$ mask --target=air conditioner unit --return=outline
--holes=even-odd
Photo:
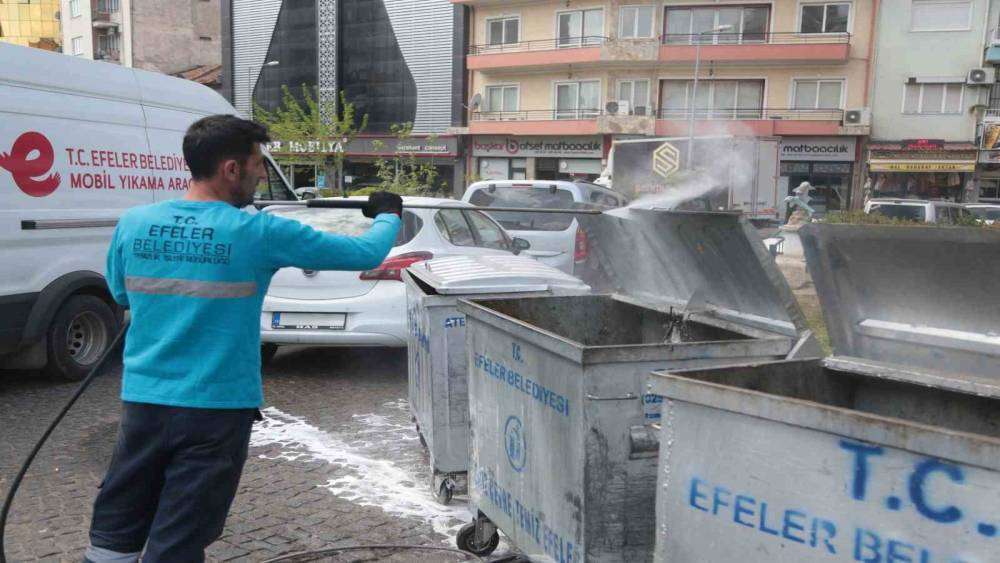
[[[618,101],[618,115],[626,116],[630,115],[631,105],[629,101]]]
[[[966,82],[970,85],[983,85],[992,83],[994,80],[994,69],[990,68],[977,68],[969,71]]]
[[[606,113],[610,115],[629,115],[630,105],[629,101],[616,101],[612,100],[607,103],[605,107]]]
[[[647,114],[647,107],[645,106],[635,106],[633,109],[633,115],[640,116],[646,116]]]
[[[843,119],[843,125],[848,126],[871,126],[871,112],[869,108],[854,108],[845,111]]]

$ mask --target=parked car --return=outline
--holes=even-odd
[[[455,200],[404,196],[404,204],[448,205],[449,209],[405,209],[403,215],[402,227],[394,248],[380,267],[366,272],[314,271],[289,268],[280,269],[273,278],[264,302],[261,320],[262,358],[269,360],[281,345],[405,347],[407,338],[405,286],[402,282],[402,270],[415,263],[436,257],[473,254],[510,254],[528,243],[513,240],[498,223],[482,212],[468,209],[469,205]],[[323,231],[347,235],[358,235],[366,231],[373,221],[354,209],[333,209],[272,206],[263,211],[297,220]]]
[[[571,274],[575,273],[575,265],[585,263],[588,253],[588,242],[586,236],[573,215],[564,214],[498,211],[506,207],[571,209],[578,206],[596,206],[608,209],[627,205],[627,198],[613,190],[593,183],[578,181],[526,181],[497,180],[476,182],[466,190],[462,200],[479,207],[495,208],[499,210],[488,212],[513,236],[530,241],[531,249],[525,253],[547,264]]]
[[[964,205],[948,201],[934,200],[921,200],[877,198],[868,201],[865,205],[865,213],[877,213],[891,218],[921,222],[944,224],[955,224],[970,219],[973,215]]]
[[[206,87],[181,78],[0,42],[0,202],[0,352],[0,368],[47,369],[51,374],[72,380],[84,377],[110,345],[122,322],[122,312],[109,294],[104,276],[107,250],[118,218],[130,207],[183,196],[191,178],[183,159],[182,140],[188,125],[207,115],[238,113],[220,95]],[[267,158],[269,178],[258,190],[259,199],[295,200],[273,162]]]
[[[1000,218],[1000,204],[977,203],[979,204],[967,204],[966,207],[974,216],[987,225],[994,225]]]

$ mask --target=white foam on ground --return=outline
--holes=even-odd
[[[412,427],[395,422],[388,417],[376,414],[355,415],[353,419],[363,425],[361,430],[350,435],[328,432],[311,425],[304,419],[271,407],[263,410],[264,420],[254,426],[251,442],[252,447],[280,446],[282,452],[275,456],[259,456],[266,459],[321,461],[346,468],[346,475],[331,480],[322,486],[338,497],[362,506],[379,507],[387,513],[428,522],[436,533],[446,536],[451,544],[459,527],[472,519],[467,508],[461,505],[444,506],[435,501],[430,490],[429,476],[422,476],[400,464],[390,461],[387,457],[399,459],[400,441],[418,440]],[[408,410],[406,401],[395,401],[384,406],[393,409]]]

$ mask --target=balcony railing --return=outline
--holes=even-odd
[[[115,61],[120,61],[120,50],[104,49],[100,49],[95,51],[94,56],[94,60]]]
[[[484,112],[473,112],[472,121],[537,121],[560,120],[584,120],[595,119],[605,113],[602,109],[549,109],[545,110],[536,110]]]
[[[474,45],[469,47],[469,55],[482,55],[532,51],[539,51],[570,48],[591,47],[597,47],[606,43],[611,39],[603,36],[581,36],[579,37],[566,37],[550,39],[526,41],[511,43]]]
[[[748,32],[742,33],[666,34],[661,38],[663,43],[669,45],[694,45],[700,42],[703,45],[730,45],[753,44],[789,45],[806,44],[850,44],[851,33],[810,33],[788,32],[766,32],[762,33]]]
[[[842,121],[844,110],[838,109],[790,108],[714,108],[710,109],[697,109],[694,113],[695,120],[795,120],[818,121]],[[661,108],[657,114],[659,119],[668,120],[682,120],[691,119],[691,109],[683,109]]]
[[[786,108],[715,108],[713,109],[697,109],[694,116],[696,120],[793,120],[816,121],[843,121],[844,109]],[[574,110],[554,109],[539,110],[501,111],[492,112],[488,111],[474,112],[471,119],[478,122],[497,121],[538,121],[561,120],[589,120],[605,115],[616,115],[620,117],[644,117],[643,115],[611,114],[602,109],[578,109]],[[692,112],[687,109],[672,109],[662,108],[657,111],[649,108],[649,115],[656,115],[657,119],[670,120],[685,120],[690,118]]]

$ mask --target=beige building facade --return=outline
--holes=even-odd
[[[61,37],[59,21],[60,0],[19,0],[15,1],[0,2],[0,41],[11,43],[27,47],[31,47],[54,51],[58,51],[61,43]]]
[[[472,21],[468,65],[473,168],[482,177],[556,179],[595,178],[606,163],[607,154],[615,139],[686,136],[693,115],[695,135],[726,134],[780,139],[782,158],[775,176],[785,192],[808,180],[816,186],[822,212],[847,207],[852,186],[858,181],[857,163],[862,141],[870,131],[869,84],[875,0],[832,1],[774,0],[769,2],[659,1],[626,0],[602,2],[455,0],[470,7]],[[501,147],[554,147],[551,151],[529,151],[529,157],[499,155]],[[697,93],[693,81],[696,60],[699,68]]]

